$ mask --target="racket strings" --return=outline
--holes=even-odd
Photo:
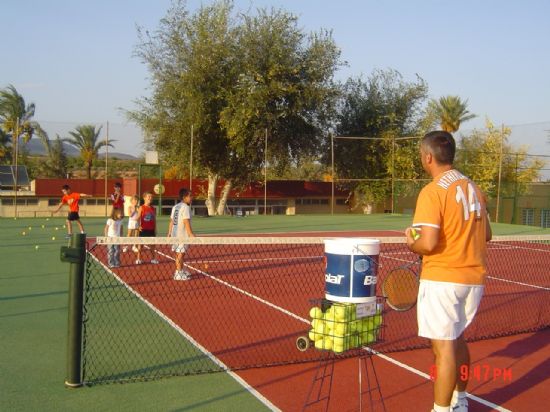
[[[412,308],[416,303],[418,291],[418,280],[416,275],[410,270],[401,268],[402,269],[395,269],[388,275],[383,284],[383,293],[386,298],[389,305],[396,310],[406,310]]]

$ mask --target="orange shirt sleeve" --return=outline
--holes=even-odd
[[[441,224],[441,202],[434,184],[432,182],[422,189],[418,197],[413,222],[413,226],[429,226],[437,228],[440,228]]]

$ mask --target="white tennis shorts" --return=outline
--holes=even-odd
[[[175,244],[173,245],[172,246],[172,251],[178,253],[185,253],[187,250],[189,246],[190,245],[182,244]]]
[[[418,335],[426,338],[440,340],[454,340],[461,336],[464,331],[474,318],[483,294],[484,286],[478,285],[466,285],[426,280],[421,280],[419,290],[417,305]]]
[[[130,230],[134,230],[139,229],[139,221],[131,219],[129,219],[128,224],[128,229]]]

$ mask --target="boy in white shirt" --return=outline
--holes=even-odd
[[[170,220],[167,237],[186,238],[196,237],[191,226],[191,209],[192,195],[189,189],[183,188],[179,192],[179,198],[180,202],[175,205],[171,211]],[[183,269],[183,258],[188,246],[184,244],[174,244],[171,249],[176,253],[174,280],[189,280],[191,275],[187,270]]]

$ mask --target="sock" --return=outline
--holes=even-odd
[[[451,405],[454,405],[458,403],[459,401],[464,400],[467,398],[467,394],[465,391],[461,392],[454,390],[453,393],[451,401]]]
[[[433,410],[435,412],[450,412],[450,406],[441,406],[434,403]]]

